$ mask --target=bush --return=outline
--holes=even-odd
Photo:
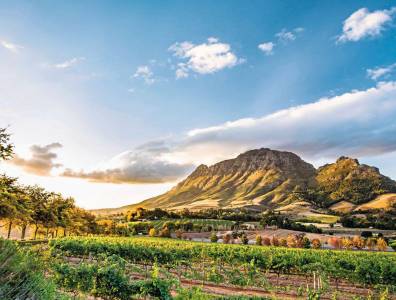
[[[379,238],[377,241],[377,249],[380,251],[386,251],[388,247],[387,243],[383,238]]]
[[[279,246],[280,245],[280,241],[274,236],[273,236],[271,241],[271,245],[274,246]]]
[[[176,230],[175,235],[176,233],[176,237],[179,239],[182,239],[183,235],[183,231],[179,229],[180,230]]]
[[[365,238],[369,238],[373,236],[373,233],[370,231],[362,231],[361,233],[361,237]]]
[[[162,237],[170,238],[171,236],[170,230],[166,227],[165,227],[160,231],[159,236]]]
[[[245,245],[247,245],[249,241],[249,240],[246,234],[242,234],[240,238],[241,239],[241,243]]]
[[[217,243],[218,239],[217,234],[214,232],[213,232],[210,237],[210,241],[213,243]]]
[[[313,249],[320,249],[321,247],[321,243],[319,239],[316,238],[311,241],[311,245]]]
[[[0,299],[8,300],[9,299],[33,299],[48,300],[56,299],[55,284],[49,279],[44,277],[44,272],[43,263],[32,253],[19,247],[16,243],[0,238]]]
[[[262,237],[259,235],[257,235],[256,238],[256,245],[257,245],[261,246],[262,244]]]
[[[231,239],[231,235],[230,234],[227,234],[223,235],[223,243],[227,244],[230,243]]]
[[[263,240],[263,245],[268,246],[272,245],[271,244],[271,242],[270,238],[266,237],[264,237]]]
[[[149,236],[151,237],[155,237],[157,233],[155,228],[151,228],[149,231]]]

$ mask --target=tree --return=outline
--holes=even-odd
[[[353,245],[356,249],[360,250],[364,248],[365,246],[365,240],[362,238],[358,236],[354,236],[352,240]]]
[[[316,238],[311,241],[311,245],[313,249],[320,249],[321,247],[321,243],[319,239]]]
[[[223,237],[223,243],[228,244],[230,243],[232,237],[231,236],[228,232],[227,234],[224,234]]]
[[[347,250],[351,250],[353,247],[353,240],[351,238],[347,237],[344,237],[341,239],[342,247]]]
[[[10,134],[8,133],[6,128],[0,128],[0,160],[7,160],[11,158],[12,158],[14,146],[10,142]]]
[[[273,235],[271,242],[272,246],[276,246],[276,247],[280,245],[280,242],[278,238],[274,236]]]
[[[257,245],[261,246],[262,244],[262,237],[259,235],[257,235],[256,238],[256,245]]]
[[[149,231],[149,236],[151,237],[155,237],[157,233],[156,234],[156,229],[155,228],[151,228]]]
[[[376,241],[375,238],[368,238],[366,244],[369,250],[372,251],[373,251],[376,245]]]
[[[380,251],[386,251],[388,247],[387,243],[383,238],[379,238],[377,241],[377,249]]]
[[[328,244],[331,246],[336,249],[341,249],[342,245],[341,240],[339,238],[335,237],[331,237],[330,239],[329,237]]]
[[[216,232],[213,232],[210,236],[210,241],[213,243],[217,243],[218,239]]]
[[[244,233],[243,233],[240,238],[242,243],[242,244],[247,245],[249,241],[249,240],[246,234]]]
[[[291,234],[290,233],[287,237],[286,242],[287,242],[287,246],[290,248],[295,248],[297,245],[297,240],[295,236]]]
[[[263,240],[263,245],[268,246],[272,245],[271,244],[271,241],[269,237],[264,237]]]

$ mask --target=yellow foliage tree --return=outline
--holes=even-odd
[[[377,249],[380,251],[386,251],[388,247],[387,243],[383,238],[379,238],[377,241]]]

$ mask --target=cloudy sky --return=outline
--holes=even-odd
[[[396,1],[130,1],[126,2],[100,1],[1,1],[0,6],[0,127],[8,127],[16,148],[14,160],[0,165],[0,171],[19,177],[22,183],[38,184],[74,197],[79,205],[86,208],[113,207],[136,202],[166,191],[201,163],[211,164],[234,156],[249,149],[264,147],[293,151],[316,166],[335,160],[340,154],[355,157],[366,163],[378,166],[383,173],[396,180]]]

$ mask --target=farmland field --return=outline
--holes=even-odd
[[[392,294],[396,287],[396,253],[297,249],[277,247],[212,244],[160,238],[136,237],[131,238],[109,237],[77,237],[54,240],[50,242],[51,255],[61,260],[64,268],[72,262],[79,264],[90,263],[101,260],[105,257],[118,257],[126,262],[129,276],[136,278],[147,278],[153,270],[159,269],[161,274],[167,278],[174,278],[178,282],[192,285],[197,284],[210,290],[210,286],[219,288],[244,289],[251,292],[256,290],[256,295],[275,295],[285,297],[307,296],[309,293],[322,294],[323,299],[342,293],[337,299],[352,299],[357,295],[368,295],[370,290],[374,293],[386,292]]]

